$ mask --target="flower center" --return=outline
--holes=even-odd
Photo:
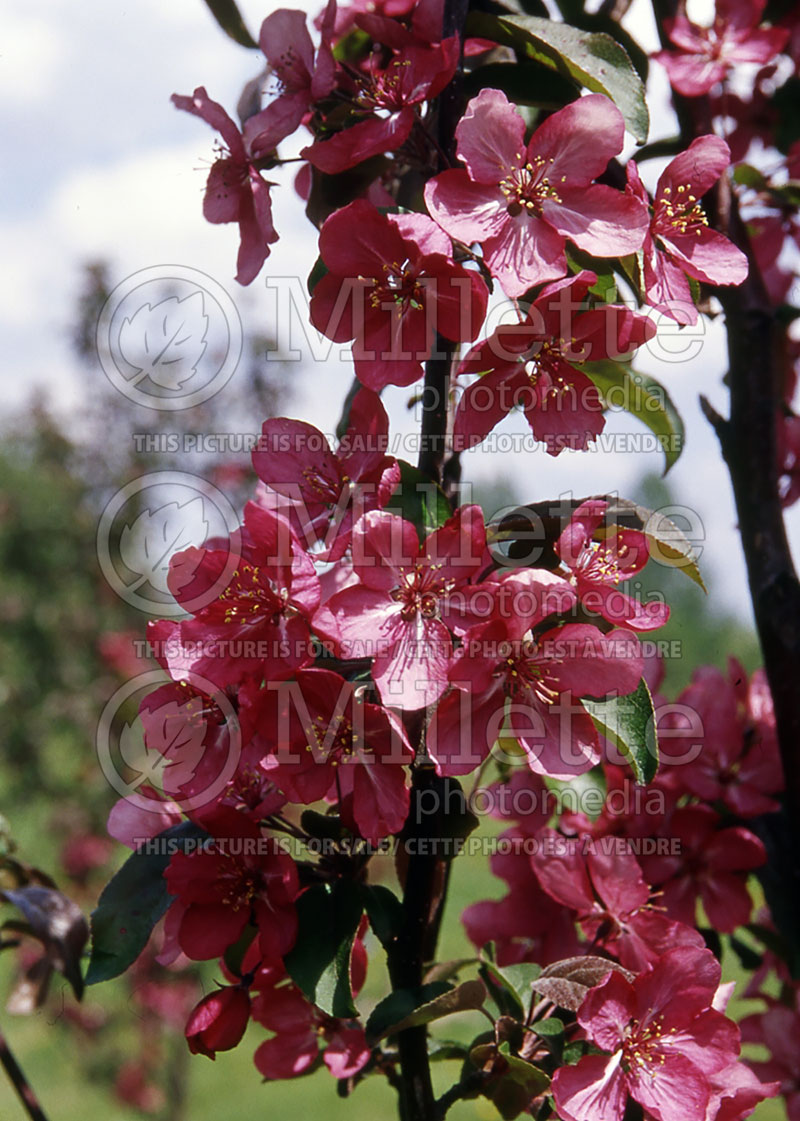
[[[622,1067],[627,1072],[636,1067],[650,1067],[664,1065],[665,1059],[662,1048],[663,1024],[663,1016],[659,1016],[647,1026],[634,1022],[628,1027],[622,1049]]]
[[[305,89],[308,82],[308,78],[304,63],[292,44],[289,44],[281,53],[273,68],[273,74],[278,86],[279,93],[284,94],[296,93]]]
[[[612,554],[605,543],[594,541],[590,541],[580,554],[574,568],[575,572],[590,580],[598,580],[605,583],[612,581],[617,586],[621,578],[619,563],[629,552],[629,547],[623,543],[619,545],[616,554]]]
[[[507,175],[499,184],[501,190],[507,200],[507,212],[513,217],[524,213],[537,215],[541,214],[542,205],[547,198],[551,198],[558,202],[562,202],[547,173],[554,161],[554,157],[546,158],[537,156],[523,165],[510,169]],[[517,157],[522,160],[523,156],[520,152]]]
[[[227,718],[215,698],[198,691],[186,679],[176,683],[186,698],[180,705],[179,712],[167,711],[166,721],[178,716],[182,724],[186,724],[192,727],[201,727],[205,729],[211,726],[222,727],[227,723]],[[229,696],[228,701],[233,702]]]
[[[505,677],[504,687],[506,694],[516,699],[525,694],[532,695],[535,700],[546,706],[552,705],[559,698],[559,691],[550,684],[546,665],[537,643],[532,640],[528,642],[509,644],[508,652],[495,671],[495,677],[501,674]]]
[[[271,580],[262,574],[260,567],[243,563],[233,574],[229,585],[219,596],[217,602],[223,607],[223,618],[226,623],[235,622],[239,623],[254,622],[256,618],[272,617],[274,623],[286,609],[288,598],[288,589],[278,590]]]
[[[356,100],[361,107],[368,110],[383,109],[393,113],[404,107],[408,99],[404,96],[402,88],[402,71],[412,65],[410,59],[395,59],[382,71],[376,71],[361,78],[359,91],[356,95]]]
[[[424,306],[425,286],[421,284],[416,270],[410,261],[406,260],[401,263],[397,262],[383,264],[384,275],[381,279],[359,277],[360,280],[371,280],[373,287],[369,295],[369,304],[372,309],[391,309],[393,304],[396,312],[401,315],[410,310],[419,310]]]
[[[401,584],[391,592],[391,599],[402,604],[401,616],[406,622],[418,616],[424,618],[433,618],[438,616],[440,599],[446,596],[455,586],[455,581],[444,577],[440,574],[443,564],[426,565],[416,564],[413,568],[403,570]]]
[[[704,41],[705,47],[704,56],[710,60],[717,60],[723,55],[723,49],[726,44],[726,26],[725,21],[717,17],[712,25],[705,27],[698,27],[699,37]]]
[[[228,858],[232,866],[225,878],[229,881],[222,903],[233,907],[237,911],[243,907],[250,907],[262,888],[261,880],[258,872],[235,864]]]
[[[360,745],[360,738],[354,731],[352,722],[342,713],[326,717],[320,714],[315,715],[311,723],[305,729],[308,748],[317,758],[321,755],[334,766],[338,766],[346,758],[353,755]]]
[[[302,476],[305,484],[318,500],[326,504],[337,504],[341,491],[341,486],[349,481],[346,477],[342,479],[341,484],[337,485],[336,482],[313,467],[307,466],[302,469]]]
[[[695,196],[690,193],[690,185],[677,185],[674,199],[671,187],[665,187],[656,204],[655,215],[655,232],[668,235],[673,230],[683,235],[691,233],[700,236],[704,228],[708,227],[708,220]]]

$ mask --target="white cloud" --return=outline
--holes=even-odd
[[[33,103],[44,104],[56,94],[63,80],[68,49],[51,22],[39,15],[30,15],[5,11],[3,19],[3,35],[0,50],[0,99],[27,106]]]

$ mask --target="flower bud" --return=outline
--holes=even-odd
[[[190,1051],[195,1054],[201,1053],[214,1060],[216,1051],[229,1050],[237,1046],[244,1034],[250,1016],[250,999],[247,992],[238,987],[225,987],[204,997],[193,1010],[186,1025],[185,1033]]]

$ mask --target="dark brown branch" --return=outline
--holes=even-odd
[[[732,482],[754,616],[775,711],[776,729],[786,783],[783,815],[762,819],[759,831],[768,848],[769,866],[762,878],[774,918],[787,944],[787,954],[794,973],[800,972],[800,588],[785,531],[779,488],[777,426],[782,397],[780,365],[776,351],[781,333],[755,263],[752,259],[750,277],[738,288],[719,289],[718,296],[725,311],[729,353],[730,418],[716,429]],[[740,247],[747,248],[748,239],[733,198],[729,233]]]
[[[749,277],[739,287],[722,286],[715,291],[725,313],[729,357],[730,419],[724,420],[703,400],[703,410],[715,430],[731,478],[757,633],[775,710],[776,730],[786,783],[783,811],[760,819],[756,826],[768,849],[768,865],[760,874],[774,920],[785,940],[786,955],[793,973],[800,976],[800,587],[786,535],[779,490],[778,419],[784,399],[779,354],[781,328],[763,282],[736,199],[724,178],[713,198],[717,226],[749,257]],[[686,142],[712,130],[709,98],[687,99],[674,94],[674,103]],[[653,0],[663,43],[663,18],[674,15],[676,0]]]
[[[755,618],[774,702],[786,782],[787,803],[800,818],[800,597],[800,588],[786,536],[779,490],[777,426],[782,393],[780,365],[776,353],[780,330],[754,262],[749,279],[737,288],[720,289],[717,294],[725,311],[729,351],[730,417],[718,434],[732,481]],[[740,247],[748,242],[733,200],[731,234]]]
[[[418,844],[422,834],[433,835],[438,815],[430,815],[424,801],[426,792],[435,790],[442,783],[430,769],[425,767],[414,770],[409,816],[399,843],[407,846],[408,855],[403,902],[404,916],[403,930],[388,951],[388,967],[393,990],[418,988],[422,982],[426,952],[430,950],[429,928],[441,862],[426,846]],[[401,1074],[400,1099],[402,1121],[434,1121],[435,1105],[427,1046],[427,1029],[425,1025],[401,1031],[397,1037]]]
[[[436,333],[436,354],[426,362],[425,378],[421,401],[421,424],[418,466],[420,471],[439,486],[443,480],[443,469],[447,439],[447,417],[450,375],[455,347]]]
[[[421,472],[440,485],[443,480],[443,470],[447,438],[447,418],[450,376],[455,347],[437,334],[434,355],[426,364],[422,401],[421,439],[418,466]],[[453,79],[438,98],[436,122],[436,140],[440,154],[438,171],[445,170],[447,166],[455,163],[455,130],[463,112],[464,104],[462,73],[460,66]],[[469,0],[445,0],[443,19],[443,35],[447,37],[456,34],[460,35],[463,50],[463,31],[469,7]]]
[[[404,918],[403,929],[388,950],[388,966],[393,989],[419,987],[422,982],[425,960],[434,955],[442,906],[442,861],[423,846],[416,846],[408,855],[403,898]],[[434,353],[426,364],[422,403],[421,436],[418,468],[436,484],[442,484],[447,431],[450,374],[455,352],[455,345],[436,334]],[[400,1063],[400,1113],[402,1121],[435,1121],[436,1111],[427,1045],[427,1029],[424,1025],[399,1032],[397,1038]],[[454,155],[455,130],[463,109],[462,75],[460,66],[453,79],[440,96],[437,107],[437,145],[440,152],[440,171]],[[424,792],[438,789],[443,784],[429,766],[414,768],[409,817],[400,843],[419,834],[422,821],[425,834],[435,835],[438,815],[431,817],[420,812]],[[459,34],[463,48],[463,31],[470,0],[444,0],[443,35]]]
[[[35,1093],[23,1073],[10,1049],[4,1034],[0,1030],[0,1061],[20,1100],[28,1116],[34,1121],[48,1121]]]

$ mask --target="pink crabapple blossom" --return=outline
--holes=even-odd
[[[320,587],[314,564],[286,519],[250,501],[245,508],[241,553],[238,564],[221,593],[214,595],[221,574],[230,564],[229,548],[190,548],[172,556],[167,585],[180,604],[203,604],[195,610],[194,617],[179,623],[174,641],[166,649],[166,662],[173,680],[181,681],[192,671],[222,687],[242,682],[248,675],[261,672],[271,679],[289,678],[295,669],[312,661],[310,619],[320,600]]]
[[[800,1117],[800,1069],[796,1058],[800,1052],[800,1008],[787,1006],[769,998],[767,1011],[749,1015],[740,1023],[743,1041],[767,1047],[769,1057],[765,1060],[749,1060],[749,1064],[753,1069],[757,1077],[767,1080],[775,1080],[784,1099],[789,1121],[798,1121]]]
[[[766,853],[763,843],[750,831],[741,826],[720,827],[720,817],[709,805],[680,806],[674,813],[667,826],[670,835],[680,842],[680,854],[646,855],[642,857],[643,872],[648,882],[660,888],[666,909],[672,917],[689,926],[695,925],[698,894],[709,920],[719,932],[731,932],[749,921],[753,903],[747,887],[747,873],[765,863]]]
[[[241,132],[222,106],[210,99],[203,87],[197,87],[191,97],[174,94],[172,100],[176,107],[200,117],[219,132],[227,148],[215,161],[209,173],[203,205],[204,218],[211,223],[238,222],[240,239],[236,279],[241,285],[248,285],[256,278],[270,252],[270,246],[279,239],[273,224],[270,196],[271,183],[262,178],[259,163],[286,135],[270,116],[268,110],[249,118]]]
[[[580,310],[596,275],[586,270],[577,275],[546,286],[517,324],[503,324],[487,339],[473,347],[459,367],[458,375],[481,374],[465,390],[458,405],[454,425],[454,444],[460,450],[477,444],[516,406],[522,408],[536,438],[542,440],[548,453],[555,456],[566,448],[585,449],[604,428],[603,402],[590,376],[582,368],[586,362],[625,357],[656,333],[652,321],[624,307],[607,305]]]
[[[710,804],[720,802],[731,812],[743,819],[774,811],[779,807],[775,797],[783,788],[783,775],[775,734],[772,700],[762,671],[755,671],[749,682],[745,670],[736,659],[730,658],[727,676],[714,667],[699,667],[693,674],[691,684],[678,696],[678,703],[693,714],[693,722],[699,719],[700,727],[692,731],[691,741],[697,743],[699,749],[691,762],[679,768],[679,777],[682,789]],[[678,713],[668,720],[672,727],[680,727],[683,718]],[[666,742],[665,753],[670,750]]]
[[[351,1077],[364,1067],[371,1055],[362,1026],[326,1015],[307,1001],[297,988],[291,984],[260,992],[253,1000],[253,1019],[275,1033],[273,1037],[260,1044],[254,1056],[255,1065],[264,1078],[271,1080],[295,1077],[307,1072],[320,1058],[333,1076],[339,1080]],[[320,1053],[321,1042],[326,1045]]]
[[[263,20],[259,36],[259,45],[268,62],[270,75],[277,81],[279,95],[260,112],[259,118],[282,139],[292,134],[299,125],[313,103],[329,94],[335,83],[336,66],[331,45],[337,6],[335,0],[328,0],[321,21],[321,42],[316,54],[306,25],[306,14],[302,11],[278,9]]]
[[[604,634],[592,625],[568,623],[534,635],[527,634],[528,619],[496,619],[468,630],[449,672],[453,687],[441,701],[428,731],[427,748],[441,774],[456,775],[467,773],[486,757],[501,732],[520,743],[532,771],[564,780],[587,771],[599,761],[599,740],[595,725],[580,701],[583,696],[600,698],[612,693],[626,694],[635,690],[641,677],[642,661],[639,642],[631,632],[618,628]]]
[[[700,201],[730,164],[730,152],[724,140],[710,135],[696,138],[688,148],[669,163],[658,180],[653,207],[653,216],[643,244],[643,288],[647,302],[681,324],[695,324],[698,318],[687,277],[713,285],[739,285],[748,275],[748,263],[745,254],[720,233],[710,228]],[[627,166],[628,192],[646,206],[649,200],[635,163],[632,159]]]
[[[292,948],[297,932],[297,918],[294,902],[299,890],[297,867],[291,857],[280,850],[274,840],[263,835],[258,825],[234,809],[222,807],[206,818],[205,824],[215,841],[199,850],[175,853],[164,874],[171,895],[176,897],[170,908],[177,926],[177,941],[184,953],[193,960],[205,960],[221,956],[238,938],[250,921],[257,927],[261,952],[266,959],[277,961]]]
[[[372,661],[372,677],[383,703],[416,710],[434,703],[447,688],[449,663],[454,649],[451,629],[460,630],[459,618],[449,619],[450,600],[458,602],[466,585],[482,569],[486,540],[482,512],[476,505],[460,507],[446,523],[420,543],[414,526],[397,515],[378,510],[365,515],[353,529],[353,568],[359,582],[335,593],[314,615],[314,629],[332,642],[343,658],[368,658]]]
[[[409,797],[403,765],[413,762],[414,754],[400,720],[390,710],[358,698],[358,687],[332,671],[316,668],[297,671],[296,680],[265,691],[260,742],[267,750],[262,763],[267,774],[293,803],[308,804],[324,798],[332,789],[340,799],[352,793],[353,812],[360,835],[373,843],[401,830],[408,813]]]
[[[217,1051],[232,1050],[241,1041],[250,1018],[250,997],[244,989],[232,986],[225,986],[203,997],[191,1014],[185,1028],[185,1034],[190,1051],[195,1054],[203,1054],[214,1060]]]
[[[556,1070],[551,1087],[561,1121],[622,1121],[629,1096],[658,1121],[706,1121],[708,1106],[717,1088],[714,1077],[733,1066],[739,1053],[739,1034],[736,1025],[713,1007],[720,978],[720,965],[708,950],[682,946],[667,951],[648,969],[630,980],[618,972],[610,972],[603,982],[590,990],[578,1011],[578,1021],[591,1041],[605,1053],[583,1057],[577,1065]],[[764,1087],[763,1098],[775,1089]]]
[[[609,622],[624,625],[635,631],[649,631],[662,626],[669,620],[669,609],[666,604],[655,601],[644,604],[618,589],[620,581],[632,577],[643,569],[649,558],[649,550],[646,535],[638,531],[614,527],[602,534],[598,533],[606,515],[608,503],[602,500],[589,500],[578,506],[556,544],[555,550],[561,560],[570,570],[570,578],[584,607],[599,614]]]
[[[509,889],[506,895],[499,899],[483,900],[470,904],[462,913],[461,920],[468,938],[479,950],[489,942],[495,942],[497,961],[500,966],[526,961],[547,965],[566,956],[579,954],[581,950],[572,918],[564,907],[556,903],[541,888],[532,870],[530,858],[522,851],[514,851],[514,841],[523,837],[514,829],[501,833],[500,840],[509,844],[510,851],[493,853],[490,859],[492,874],[505,881]]]
[[[630,852],[604,851],[602,841],[592,845],[587,850],[561,837],[554,830],[544,830],[537,836],[542,843],[537,854],[532,857],[532,866],[541,886],[554,901],[577,912],[576,920],[593,946],[598,944],[613,954],[629,969],[639,971],[654,963],[667,950],[676,945],[704,946],[702,936],[693,928],[671,919],[658,908],[658,901],[644,880],[636,857]]]
[[[407,386],[422,377],[422,364],[430,355],[437,333],[454,342],[474,339],[485,318],[488,290],[478,274],[453,263],[451,241],[428,217],[418,214],[382,214],[366,200],[357,200],[328,217],[320,233],[320,257],[329,271],[315,285],[310,304],[310,319],[316,328],[337,343],[354,339],[353,360],[358,379],[376,392],[391,384]]]
[[[653,55],[666,69],[672,86],[686,97],[697,97],[710,92],[715,85],[724,80],[732,69],[742,63],[766,64],[786,46],[789,36],[787,28],[759,26],[767,0],[716,0],[714,22],[707,27],[690,21],[681,8],[674,19],[664,21],[664,27],[675,50],[662,50]]]
[[[409,45],[393,55],[384,68],[372,66],[354,76],[351,81],[353,102],[360,120],[329,138],[320,139],[303,149],[301,154],[314,167],[329,174],[340,173],[373,156],[402,147],[418,121],[418,106],[436,97],[452,78],[459,60],[458,38],[453,36],[432,47]]]
[[[370,390],[362,388],[356,394],[350,407],[347,430],[335,452],[331,451],[324,435],[316,428],[306,423],[285,418],[271,418],[263,423],[261,437],[252,454],[254,470],[266,486],[260,501],[289,516],[297,536],[311,548],[320,545],[315,554],[321,560],[338,560],[349,545],[353,522],[369,510],[385,506],[400,481],[400,468],[395,458],[387,453],[389,442],[389,421],[379,396]]]
[[[531,287],[566,275],[565,241],[599,257],[623,256],[640,248],[647,224],[647,212],[638,200],[623,196],[611,187],[591,184],[623,148],[624,118],[611,100],[601,95],[589,95],[552,114],[539,126],[526,146],[524,119],[501,91],[485,88],[469,105],[456,130],[458,153],[466,168],[445,171],[429,181],[424,193],[429,212],[450,236],[468,245],[480,241],[487,267],[509,297],[519,297]]]

